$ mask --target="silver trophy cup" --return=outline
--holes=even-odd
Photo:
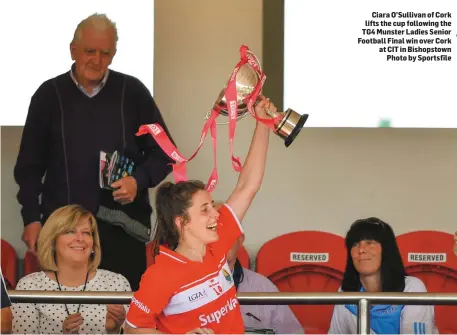
[[[278,112],[274,113],[269,110],[265,112],[272,118],[275,119],[275,133],[285,141],[285,146],[287,147],[292,143],[303,127],[308,118],[308,114],[301,115],[293,110],[288,108],[285,112]],[[236,87],[238,107],[237,114],[239,119],[245,116],[248,112],[248,107],[244,101],[255,89],[257,84],[260,79],[259,74],[247,63],[242,65],[236,75]],[[228,110],[225,95],[225,87],[221,92],[215,103],[219,108],[219,113],[228,117]]]

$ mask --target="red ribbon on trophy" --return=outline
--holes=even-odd
[[[286,146],[290,145],[303,126],[308,116],[299,114],[290,109],[283,113],[277,113],[269,118],[260,118],[255,114],[254,106],[260,93],[266,78],[257,59],[247,46],[242,45],[240,49],[240,60],[236,65],[226,85],[212,109],[203,127],[198,147],[189,159],[185,158],[171,141],[162,127],[158,124],[142,125],[136,135],[140,136],[149,133],[168,156],[176,162],[172,164],[175,182],[188,181],[186,164],[194,158],[200,149],[207,135],[209,129],[213,143],[214,161],[213,169],[206,186],[207,191],[212,192],[216,187],[218,180],[216,155],[217,145],[216,119],[221,114],[227,115],[229,119],[229,140],[232,165],[235,171],[240,172],[242,167],[240,159],[234,156],[233,147],[237,119],[240,117],[240,110],[244,113],[248,112],[257,120],[265,124],[278,135],[286,140]],[[241,109],[239,104],[243,105]]]

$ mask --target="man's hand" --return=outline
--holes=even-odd
[[[111,184],[111,187],[118,189],[113,192],[113,196],[114,200],[122,204],[127,204],[133,202],[137,194],[137,183],[134,177],[131,176],[127,176]]]
[[[36,245],[38,237],[39,234],[42,228],[42,226],[40,222],[32,222],[24,227],[24,230],[22,235],[22,239],[26,244],[28,248],[28,251],[30,251],[34,254],[36,254]]]
[[[118,332],[121,326],[124,322],[126,314],[124,306],[120,305],[107,305],[106,323],[105,326],[106,330],[110,332]]]

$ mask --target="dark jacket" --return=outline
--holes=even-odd
[[[19,186],[18,200],[22,207],[21,212],[25,226],[32,222],[45,220],[55,209],[68,204],[79,204],[91,211],[95,216],[101,205],[121,211],[146,226],[150,226],[150,216],[152,211],[149,201],[148,188],[156,186],[171,172],[170,160],[150,135],[134,136],[142,124],[159,123],[168,132],[161,115],[149,91],[137,78],[111,70],[105,86],[95,97],[89,98],[76,86],[67,72],[43,83],[32,97],[14,172],[15,179]],[[118,151],[134,160],[137,166],[134,174],[138,187],[138,195],[133,203],[123,206],[113,201],[111,191],[99,189],[99,159],[101,150],[108,152]]]

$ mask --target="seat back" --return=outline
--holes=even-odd
[[[397,236],[397,240],[404,264],[407,271],[408,275],[414,276],[422,280],[427,288],[427,291],[433,293],[453,293],[457,292],[457,259],[452,251],[453,241],[453,235],[448,233],[436,231],[414,231]],[[446,333],[457,334],[457,306],[436,305],[435,308],[435,318],[436,324],[440,333]]]
[[[13,289],[16,287],[17,279],[17,255],[15,250],[12,245],[5,240],[1,239],[1,268],[3,276],[5,280],[5,284]]]
[[[344,239],[340,236],[325,232],[311,231],[300,231],[279,236],[265,243],[258,252],[256,260],[256,271],[271,279],[281,292],[337,292],[341,284],[345,266],[346,258]],[[327,333],[329,328],[334,305],[291,305],[290,307],[303,327],[306,333]]]
[[[24,275],[27,275],[31,273],[38,272],[41,270],[38,260],[35,254],[29,251],[27,251],[24,258]]]

